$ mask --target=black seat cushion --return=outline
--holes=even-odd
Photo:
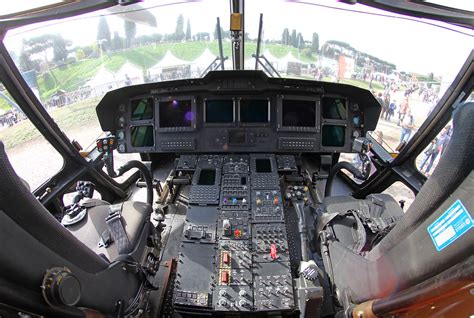
[[[68,230],[78,239],[97,254],[103,254],[111,261],[115,260],[118,255],[117,244],[112,243],[107,247],[98,247],[103,233],[109,228],[106,223],[106,219],[109,214],[110,206],[107,202],[92,199],[85,203],[86,206],[90,206],[87,210],[87,215],[83,220],[76,224],[67,227]],[[121,212],[123,225],[131,244],[131,250],[126,252],[132,252],[134,248],[138,245],[138,241],[143,228],[149,217],[151,212],[151,208],[148,204],[140,202],[127,201],[123,203]]]

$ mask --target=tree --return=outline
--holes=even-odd
[[[73,43],[69,40],[64,39],[61,35],[58,34],[50,36],[52,37],[53,56],[53,60],[57,63],[64,63],[67,59],[69,52],[68,47]]]
[[[114,36],[112,40],[111,46],[112,50],[120,50],[124,48],[123,38],[120,37],[118,33],[119,32],[114,32]]]
[[[125,35],[126,39],[126,48],[130,48],[135,37],[136,33],[136,26],[135,22],[134,22],[126,20],[124,22]]]
[[[312,40],[311,51],[314,53],[318,53],[319,51],[319,37],[318,33],[314,32],[312,36]]]
[[[290,39],[290,43],[293,47],[297,47],[297,39],[298,41],[297,36],[297,34],[295,29],[293,29],[291,35]]]
[[[86,56],[86,55],[83,49],[79,48],[75,51],[76,60],[79,61],[85,58]]]
[[[67,47],[71,45],[71,41],[64,39],[61,35],[57,34],[43,34],[43,35],[31,38],[23,41],[23,45],[20,57],[19,58],[23,68],[30,69],[34,66],[31,59],[33,55],[42,54],[45,66],[49,69],[48,53],[52,47],[53,51],[53,61],[57,64],[61,64],[66,61],[69,51]]]
[[[290,36],[288,28],[286,28],[283,30],[281,44],[284,45],[289,45],[290,43]]]
[[[185,37],[186,41],[190,41],[192,36],[191,30],[191,26],[189,18],[187,21],[186,33]]]
[[[195,37],[196,41],[206,41],[210,40],[210,33],[206,32],[199,32],[197,33],[196,33],[194,37]]]
[[[296,47],[299,49],[301,49],[305,47],[305,45],[303,37],[301,33],[298,33],[297,38],[297,43]]]
[[[177,19],[176,27],[175,32],[175,37],[177,41],[180,41],[184,39],[185,38],[184,27],[184,18],[182,14],[180,14]]]
[[[99,20],[98,27],[97,38],[95,38],[99,41],[103,41],[101,45],[102,49],[106,50],[110,47],[111,41],[111,33],[107,21],[105,17],[101,17]]]
[[[35,69],[35,70],[39,70],[39,65],[37,61],[35,61],[31,60],[30,54],[25,51],[22,47],[21,52],[19,58],[19,68],[21,72],[24,72],[29,71]]]

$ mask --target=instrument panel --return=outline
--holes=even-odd
[[[126,87],[107,93],[97,107],[97,113],[103,130],[111,132],[117,136],[119,153],[204,152],[209,153],[236,152],[351,152],[352,140],[365,135],[367,131],[375,129],[380,111],[380,105],[369,91],[348,85],[301,80],[268,78],[262,71],[218,71],[210,73],[202,79],[155,83]]]

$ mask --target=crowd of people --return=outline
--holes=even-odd
[[[385,89],[385,91],[376,93],[375,97],[382,107],[380,118],[385,121],[395,123],[399,128],[399,143],[395,150],[400,151],[406,145],[416,130],[414,114],[411,103],[411,97],[418,88],[414,86],[407,88],[403,93],[395,94],[389,89]],[[436,162],[443,154],[452,134],[452,129],[449,124],[443,130],[429,145],[424,151],[418,169],[429,176]],[[431,105],[427,110],[429,115],[437,101],[437,95],[433,94],[432,90],[421,89],[418,95],[421,102]],[[398,102],[395,95],[403,96]]]

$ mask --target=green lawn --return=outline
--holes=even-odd
[[[169,49],[176,57],[186,61],[193,61],[203,53],[207,47],[215,55],[219,54],[218,44],[216,41],[208,42],[200,41],[198,42],[163,43],[148,45],[125,51],[118,52],[106,53],[101,57],[85,59],[61,68],[56,68],[38,76],[38,82],[41,99],[47,101],[57,90],[73,91],[85,85],[88,80],[94,76],[102,62],[105,68],[115,72],[127,61],[128,61],[146,70],[161,60]],[[291,51],[294,56],[298,58],[298,50],[292,47],[275,44],[267,44],[262,47],[262,53],[267,47],[272,54],[278,58],[283,57]],[[256,52],[256,42],[247,42],[245,48],[245,54],[247,58]],[[223,42],[224,55],[231,58],[231,42]],[[300,52],[300,59],[305,62],[314,62],[316,58],[309,58]]]

